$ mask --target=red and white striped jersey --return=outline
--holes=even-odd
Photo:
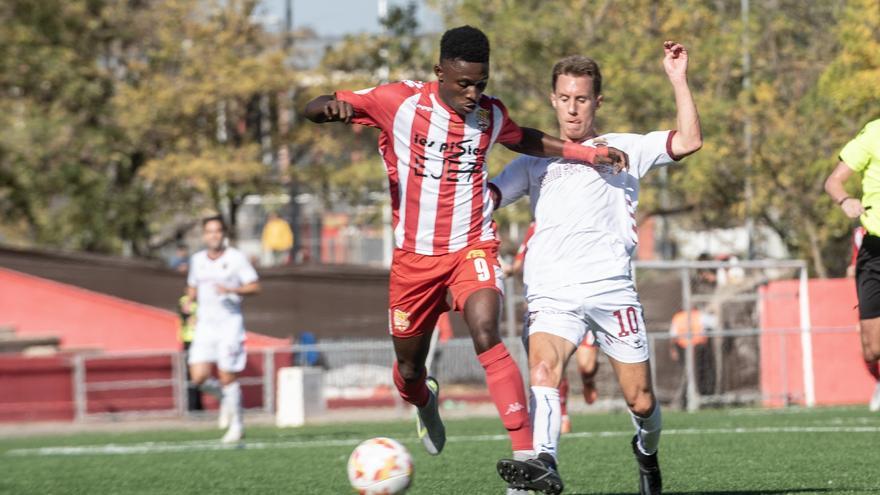
[[[488,185],[487,154],[495,143],[514,144],[521,142],[522,132],[519,126],[509,118],[506,108],[498,99],[483,95],[474,111],[462,118],[440,99],[437,82],[401,81],[359,91],[336,91],[336,98],[351,104],[356,114],[351,122],[380,128],[379,149],[385,163],[390,185],[396,246],[405,251],[428,255],[437,255],[455,252],[477,242],[496,239],[495,227],[491,217],[493,208]]]

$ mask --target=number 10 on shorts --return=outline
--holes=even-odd
[[[620,327],[620,331],[618,337],[622,338],[639,332],[639,326],[638,315],[634,307],[627,307],[625,310],[626,315],[625,319],[621,310],[614,311],[613,314],[617,319]]]

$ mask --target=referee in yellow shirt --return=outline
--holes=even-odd
[[[872,411],[880,411],[880,370],[877,365],[880,360],[880,118],[868,123],[855,138],[845,145],[839,156],[839,162],[825,183],[825,190],[842,209],[849,218],[859,218],[867,233],[858,252],[856,264],[856,281],[858,298],[861,339],[864,358],[869,371],[877,382],[869,406]],[[844,183],[855,172],[861,176],[863,193],[861,199],[849,196],[844,187]]]

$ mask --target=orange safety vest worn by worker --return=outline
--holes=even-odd
[[[675,344],[679,347],[683,348],[688,346],[688,313],[685,311],[679,311],[673,317],[671,325],[671,333],[675,337]],[[693,345],[698,345],[705,344],[709,341],[705,334],[703,316],[700,310],[693,308],[690,312],[690,332],[692,336]]]

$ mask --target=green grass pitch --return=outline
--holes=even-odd
[[[508,455],[509,444],[497,418],[448,421],[447,430],[450,440],[441,456],[431,458],[420,448],[411,421],[317,426],[298,429],[249,428],[246,447],[237,449],[219,448],[218,430],[90,434],[0,439],[0,494],[350,494],[345,470],[348,455],[358,441],[375,436],[388,436],[402,441],[414,455],[415,479],[409,494],[503,494],[505,486],[495,472],[495,460]],[[863,408],[824,408],[818,409],[706,411],[694,414],[665,412],[660,454],[666,494],[880,494],[880,416]],[[573,434],[562,436],[560,472],[567,484],[565,494],[630,494],[636,492],[635,464],[628,445],[633,431],[627,413],[581,415],[573,417]]]

